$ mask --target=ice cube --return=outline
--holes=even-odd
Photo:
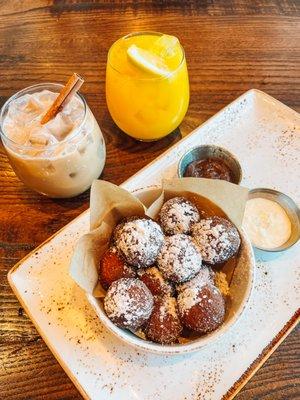
[[[28,129],[20,128],[19,129],[15,129],[14,135],[12,138],[12,140],[19,144],[23,145],[27,143],[29,139],[31,134],[29,130]]]
[[[14,118],[14,120],[21,124],[26,125],[35,119],[42,115],[45,110],[43,104],[32,95],[26,95],[19,99],[18,99],[16,103],[11,105],[9,110],[10,116]]]
[[[61,113],[61,114],[69,117],[73,121],[73,125],[79,126],[82,121],[83,121],[84,115],[84,108],[82,104],[77,98],[72,98],[72,100],[66,105]]]
[[[31,97],[31,95],[30,94],[26,94],[22,96],[11,102],[9,109],[12,113],[22,111],[24,110]]]
[[[28,102],[30,97],[29,95],[25,95],[20,98],[15,100],[10,103],[5,119],[6,122],[12,125],[15,124],[20,125],[24,125],[24,118],[25,120],[27,118],[27,114],[24,110]]]
[[[31,114],[35,116],[40,114],[44,111],[44,107],[43,103],[39,101],[37,97],[33,95],[32,94],[25,106],[24,105],[23,111],[24,111],[29,114]]]
[[[9,125],[10,124],[4,125],[4,131],[7,137],[9,137],[12,141],[21,145],[25,145],[28,140],[30,136],[30,130],[26,129],[26,127],[21,126],[17,124],[14,122],[13,124]]]
[[[58,143],[57,139],[48,131],[46,127],[42,127],[40,128],[35,128],[31,133],[30,137],[28,141],[31,146],[38,147],[47,147],[52,145]]]
[[[170,35],[161,35],[154,43],[151,50],[164,59],[167,58],[173,57],[176,53],[176,46],[178,46],[179,41],[177,37]]]
[[[55,118],[51,120],[45,125],[51,134],[59,141],[60,141],[64,140],[69,133],[73,130],[74,126],[73,122],[72,121],[69,116],[65,115],[62,113],[58,113]]]
[[[59,94],[60,93],[52,92],[50,91],[45,89],[38,93],[37,92],[38,98],[38,100],[44,104],[45,109],[48,109],[52,104],[56,98]]]

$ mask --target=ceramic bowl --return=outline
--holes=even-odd
[[[224,323],[215,331],[184,344],[163,345],[142,339],[137,336],[128,330],[122,329],[113,324],[106,315],[103,306],[103,301],[88,294],[88,300],[92,306],[105,327],[126,344],[133,346],[138,349],[158,354],[173,354],[175,355],[197,351],[201,348],[210,344],[221,338],[224,333],[238,320],[244,311],[250,295],[253,284],[255,262],[252,247],[250,242],[243,230],[240,231],[241,241],[241,245],[237,263],[230,287],[231,294],[232,294],[226,314]],[[147,207],[155,201],[161,193],[161,189],[156,187],[139,190],[134,193]]]

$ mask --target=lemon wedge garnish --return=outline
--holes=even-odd
[[[162,59],[156,54],[150,51],[146,50],[140,48],[135,45],[131,45],[127,50],[128,57],[136,66],[142,69],[147,72],[157,75],[164,76],[170,74],[170,71]]]
[[[167,35],[163,34],[165,35],[160,36],[154,43],[151,49],[154,53],[163,58],[166,58],[171,57],[175,55],[176,47],[179,43],[179,41],[177,37],[171,35]]]

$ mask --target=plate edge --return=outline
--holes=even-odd
[[[38,333],[41,337],[46,345],[49,349],[61,367],[67,375],[84,399],[89,400],[91,399],[86,392],[81,384],[77,381],[76,377],[70,370],[68,366],[62,359],[60,356],[48,341],[47,337],[41,329],[27,306],[20,295],[18,290],[13,281],[11,275],[8,274],[8,281],[15,295],[28,316],[33,324]]]
[[[273,339],[262,351],[256,359],[252,362],[244,373],[240,377],[222,397],[221,400],[233,400],[234,398],[250,380],[256,373],[264,364],[286,338],[294,329],[300,321],[300,307]]]
[[[296,117],[300,117],[300,115],[296,110],[285,104],[279,100],[265,92],[259,89],[253,88],[244,93],[245,95],[250,92],[256,93],[255,94],[266,98],[273,101],[274,102],[279,106],[285,109],[289,112],[293,114],[295,114]]]

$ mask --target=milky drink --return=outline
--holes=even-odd
[[[71,100],[54,118],[44,125],[40,123],[42,117],[58,95],[62,86],[53,84],[45,84],[25,89],[14,96],[3,106],[1,117],[2,139],[13,169],[20,179],[30,188],[51,197],[71,197],[79,194],[88,189],[94,179],[98,178],[102,171],[105,161],[105,144],[99,127],[91,111],[82,96],[76,95]]]

